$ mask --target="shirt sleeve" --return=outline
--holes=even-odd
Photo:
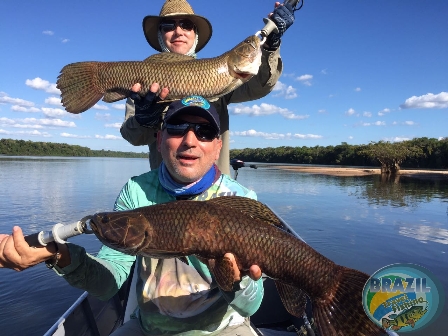
[[[125,119],[120,129],[120,132],[123,138],[131,144],[135,146],[147,145],[153,143],[156,139],[156,134],[157,130],[153,128],[145,127],[141,126],[135,119],[135,106],[132,100],[129,97],[126,102]]]
[[[100,250],[97,256],[95,257],[87,253],[83,247],[73,244],[67,244],[69,251],[71,260],[71,264],[63,268],[61,268],[56,265],[54,269],[58,275],[62,276],[71,286],[88,291],[92,295],[102,300],[107,300],[116,294],[128,277],[132,266],[136,258],[135,256],[128,255],[104,246]],[[132,203],[129,196],[129,181],[123,188],[115,203],[114,210],[126,210],[131,209]]]

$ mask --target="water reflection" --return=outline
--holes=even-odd
[[[424,242],[430,241],[442,244],[448,244],[448,230],[441,228],[437,228],[429,226],[407,227],[403,226],[399,228],[399,234],[408,237]]]

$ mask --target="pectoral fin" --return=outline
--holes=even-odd
[[[286,310],[292,315],[298,317],[302,317],[305,310],[307,301],[305,292],[298,288],[291,285],[285,284],[279,281],[275,281],[276,287],[282,302]]]
[[[221,288],[225,291],[230,291],[233,289],[234,279],[234,272],[233,268],[232,263],[228,258],[223,257],[218,259],[212,259],[208,260],[208,264],[209,268],[213,274],[218,285]]]

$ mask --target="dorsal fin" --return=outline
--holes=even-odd
[[[228,207],[235,211],[239,211],[240,212],[267,223],[273,225],[280,227],[284,227],[283,226],[280,220],[267,206],[260,202],[249,198],[237,196],[222,196],[224,197],[219,197],[208,200],[207,202],[222,206]]]
[[[145,62],[149,61],[152,62],[175,62],[192,60],[196,59],[194,57],[170,52],[164,52],[156,54],[150,56],[143,61]]]

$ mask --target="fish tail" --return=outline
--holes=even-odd
[[[314,318],[321,335],[333,335],[356,336],[363,335],[367,336],[386,335],[385,330],[380,327],[370,320],[364,310],[362,302],[362,294],[364,286],[369,277],[367,274],[341,266],[335,266],[337,267],[334,285],[325,292],[327,296],[313,300],[313,310]]]
[[[105,91],[101,89],[98,79],[98,69],[101,62],[79,62],[67,65],[62,69],[57,81],[57,87],[61,92],[61,101],[66,110],[71,113],[80,113],[86,111],[97,103],[102,97]]]

